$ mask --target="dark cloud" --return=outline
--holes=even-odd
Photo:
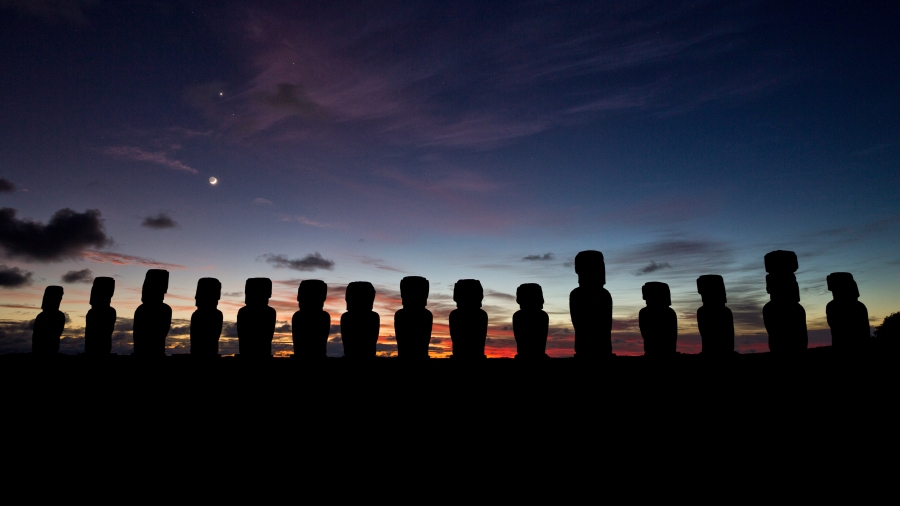
[[[93,280],[93,275],[91,269],[84,269],[78,270],[69,271],[62,276],[62,282],[67,283],[91,283]]]
[[[320,253],[316,252],[299,259],[290,259],[285,255],[267,254],[262,256],[266,262],[271,264],[276,268],[286,268],[301,271],[312,271],[318,269],[333,270],[335,262],[331,260],[323,258]]]
[[[0,212],[0,244],[9,256],[44,262],[60,261],[81,256],[88,246],[101,247],[108,245],[112,241],[105,233],[100,210],[88,210],[83,213],[78,213],[70,209],[63,209],[56,212],[46,226],[42,223],[16,219],[16,210],[4,207]]]
[[[5,265],[0,265],[0,287],[9,289],[30,285],[31,281],[32,273],[21,269],[17,267],[9,267]]]
[[[14,9],[23,14],[39,17],[52,22],[67,22],[77,24],[88,23],[84,10],[98,4],[99,0],[0,0],[0,8]]]
[[[645,274],[651,273],[663,269],[671,269],[671,265],[667,262],[658,263],[652,260],[649,264],[639,270],[634,274],[639,276]]]
[[[287,323],[284,324],[276,327],[275,330],[276,333],[290,333],[292,330],[291,324]]]
[[[550,261],[554,259],[554,255],[551,251],[542,255],[538,254],[534,255],[528,255],[522,258],[523,261]]]
[[[15,187],[13,183],[5,179],[0,178],[0,193],[13,192],[15,191]]]
[[[149,216],[145,217],[142,223],[142,226],[154,229],[162,229],[173,228],[177,226],[177,223],[169,216],[164,213],[160,213],[156,216]]]
[[[26,353],[31,351],[31,336],[35,320],[25,321],[0,320],[0,354],[13,353]]]

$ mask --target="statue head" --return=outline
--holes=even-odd
[[[835,300],[858,300],[859,296],[858,286],[853,278],[851,273],[843,272],[836,272],[829,275],[826,278],[828,290],[832,292]]]
[[[373,309],[376,292],[373,285],[369,282],[360,281],[356,281],[348,284],[345,294],[345,298],[348,312],[367,311],[372,311]]]
[[[297,300],[301,310],[322,310],[327,297],[327,284],[321,280],[309,279],[311,280],[302,280],[298,288]]]
[[[647,282],[642,287],[642,295],[648,306],[671,306],[671,299],[669,286],[665,283],[659,282]]]
[[[90,296],[90,304],[93,306],[109,306],[115,290],[115,279],[111,277],[96,277],[93,281]]]
[[[483,289],[479,280],[471,279],[461,279],[456,282],[454,286],[453,298],[456,303],[458,308],[481,308],[483,299]]]
[[[539,310],[543,309],[544,300],[541,285],[534,283],[527,283],[519,286],[516,292],[516,301],[522,310]]]
[[[602,286],[606,284],[605,271],[605,261],[602,253],[594,250],[586,250],[578,253],[575,258],[574,265],[579,284],[592,284]]]
[[[42,310],[49,311],[58,311],[60,306],[63,295],[63,287],[59,286],[47,286],[44,292],[41,307]]]
[[[167,291],[168,286],[169,274],[168,270],[158,269],[149,269],[146,273],[144,282],[142,288],[142,295],[141,299],[143,303],[162,302]]]
[[[215,307],[220,299],[221,295],[221,284],[219,280],[215,278],[200,278],[197,283],[195,295],[195,299],[197,307]]]
[[[401,297],[403,306],[412,308],[417,307],[422,308],[426,307],[429,293],[429,282],[426,278],[418,276],[408,276],[401,279],[400,285]]]
[[[272,293],[272,281],[268,278],[248,278],[245,283],[245,305],[267,305]]]
[[[719,275],[704,275],[697,278],[697,286],[698,292],[701,296],[703,304],[720,305],[725,304],[727,301],[723,277]]]

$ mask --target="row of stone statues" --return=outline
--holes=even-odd
[[[579,286],[570,293],[570,312],[575,334],[575,357],[600,357],[612,355],[612,297],[606,288],[604,257],[600,251],[581,251],[574,260]],[[808,345],[806,315],[800,301],[796,278],[797,258],[794,252],[778,250],[765,255],[766,287],[771,299],[762,310],[771,353],[783,354],[801,353]],[[172,309],[163,301],[168,287],[168,271],[153,268],[146,273],[140,306],[135,310],[133,329],[134,354],[140,357],[165,355],[165,341],[171,325]],[[453,298],[458,307],[448,315],[453,358],[484,358],[489,316],[482,308],[483,290],[479,280],[463,279],[454,284]],[[394,322],[398,356],[428,358],[434,315],[426,308],[429,291],[428,279],[410,275],[399,282],[403,307],[395,313]],[[245,285],[245,306],[238,311],[237,326],[240,356],[271,357],[277,312],[267,304],[272,295],[272,281],[267,278],[249,278]],[[832,332],[833,347],[848,350],[861,346],[870,338],[867,309],[859,300],[858,288],[850,273],[833,273],[826,278],[835,299],[826,306],[827,319]],[[321,280],[303,280],[298,287],[298,310],[292,317],[292,333],[295,357],[325,357],[332,317],[324,310],[328,286]],[[696,281],[703,305],[696,312],[704,355],[727,355],[735,353],[734,325],[722,275],[701,275]],[[373,310],[376,291],[370,282],[351,282],[346,289],[347,311],[341,316],[340,327],[345,357],[375,357],[381,317]],[[639,311],[639,324],[646,356],[676,355],[677,320],[667,283],[649,282],[641,287],[646,306]],[[515,298],[521,309],[512,316],[518,358],[544,358],[549,330],[549,317],[543,310],[544,298],[539,284],[530,283],[519,286]],[[217,308],[222,284],[215,278],[200,278],[195,295],[197,309],[191,317],[190,338],[192,355],[217,356],[224,315]],[[117,312],[110,306],[115,286],[114,278],[100,277],[94,279],[90,300],[91,307],[86,316],[85,353],[89,355],[109,355]],[[34,354],[57,354],[66,316],[58,310],[63,294],[62,286],[46,287],[41,310],[34,323],[33,348]]]

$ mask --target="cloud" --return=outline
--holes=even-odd
[[[523,261],[550,261],[555,258],[553,252],[549,252],[542,255],[538,254],[528,255],[522,258]]]
[[[169,216],[163,213],[160,213],[156,216],[149,216],[145,217],[141,225],[148,228],[157,229],[162,229],[173,228],[177,226],[177,223]]]
[[[334,270],[335,261],[323,258],[320,253],[316,252],[299,259],[289,259],[285,255],[267,254],[262,256],[266,262],[275,266],[275,268],[286,268],[301,271],[312,271],[317,269]]]
[[[14,9],[24,14],[43,18],[48,21],[57,22],[62,22],[64,21],[79,24],[87,23],[88,20],[84,13],[84,8],[93,6],[97,4],[99,0],[0,0],[0,7]]]
[[[254,203],[258,205],[266,205],[270,206],[273,205],[273,202],[267,199],[261,198],[256,198],[255,200],[254,198]]]
[[[181,161],[170,158],[167,153],[160,151],[146,151],[136,147],[128,146],[108,147],[102,152],[108,156],[142,162],[148,162],[187,172],[194,174],[199,174],[198,170],[187,165]]]
[[[323,223],[298,215],[284,215],[280,217],[280,221],[294,221],[306,225],[322,228],[330,228],[333,226],[327,223]]]
[[[11,288],[16,288],[29,285],[31,284],[32,273],[21,269],[17,267],[9,267],[5,265],[0,265],[0,287],[8,289]]]
[[[185,269],[186,267],[182,265],[159,262],[154,260],[141,257],[117,253],[107,252],[101,252],[93,250],[85,250],[82,255],[83,258],[97,262],[110,263],[117,265],[138,265],[152,268],[173,269]]]
[[[89,269],[84,269],[80,270],[75,270],[69,271],[62,276],[61,280],[65,283],[91,283],[93,280],[93,272]]]
[[[393,267],[384,263],[382,259],[373,258],[365,256],[360,256],[356,257],[359,258],[361,263],[368,265],[372,265],[378,269],[394,272],[401,273],[405,273],[407,272],[397,268]]]
[[[652,260],[649,264],[643,267],[636,272],[635,275],[640,276],[640,275],[652,273],[661,269],[671,269],[671,265],[667,262],[658,263]]]
[[[78,213],[70,209],[63,209],[56,212],[47,225],[37,222],[16,219],[16,210],[4,207],[0,212],[0,244],[9,256],[44,262],[60,261],[81,256],[88,246],[104,247],[112,241],[105,233],[100,211],[96,210],[87,210],[83,213]]]
[[[0,178],[0,193],[14,192],[15,188],[14,184],[6,179]]]

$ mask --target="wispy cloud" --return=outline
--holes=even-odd
[[[301,224],[315,227],[320,228],[332,228],[333,225],[326,223],[321,222],[314,220],[308,218],[300,215],[281,215],[279,218],[280,221],[291,222],[296,222]]]
[[[194,174],[199,174],[198,170],[178,160],[171,158],[166,152],[160,151],[147,151],[137,147],[129,146],[119,146],[115,147],[108,147],[102,153],[112,157],[141,162],[147,162],[168,167],[172,169],[188,172]]]
[[[662,269],[671,269],[671,265],[667,262],[658,263],[652,260],[649,264],[643,267],[636,272],[635,275],[640,275],[652,273]]]
[[[182,265],[159,262],[151,259],[118,253],[106,252],[101,252],[93,250],[86,250],[83,254],[83,258],[96,262],[109,263],[117,265],[139,265],[153,268],[172,269],[185,269],[186,267]]]
[[[273,201],[263,198],[255,198],[253,202],[257,205],[269,206],[273,205]]]
[[[386,264],[383,259],[374,258],[366,256],[357,256],[360,262],[364,264],[373,266],[378,269],[394,272],[401,273],[406,273],[406,271]]]

